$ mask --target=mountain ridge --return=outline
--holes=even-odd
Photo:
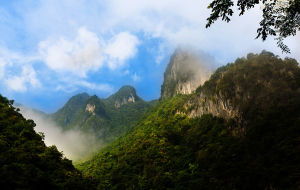
[[[81,93],[71,97],[65,105],[56,112],[49,116],[60,126],[65,130],[76,129],[89,133],[95,133],[98,138],[105,141],[110,141],[119,135],[130,129],[142,116],[144,114],[152,107],[152,104],[145,101],[137,95],[134,87],[127,85],[122,87],[114,94],[105,99],[99,98],[95,95],[91,96],[86,93]]]
[[[99,152],[89,160],[77,165],[80,170],[99,179],[99,188],[108,189],[154,189],[158,187],[162,189],[214,189],[299,189],[300,151],[299,143],[300,125],[299,109],[300,105],[300,68],[296,60],[287,58],[283,60],[269,52],[264,51],[259,54],[250,54],[245,58],[241,58],[232,63],[220,68],[201,86],[193,93],[189,95],[183,95],[179,94],[172,98],[162,100],[135,126],[131,132],[124,135]]]

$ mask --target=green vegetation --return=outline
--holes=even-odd
[[[12,189],[169,189],[202,189],[245,190],[300,189],[300,68],[295,60],[287,58],[283,60],[269,52],[264,51],[260,54],[250,54],[245,58],[241,58],[232,63],[220,68],[212,75],[210,79],[197,89],[195,93],[190,95],[179,95],[168,99],[146,103],[139,98],[132,87],[126,86],[117,93],[106,99],[81,94],[74,97],[60,110],[52,116],[67,129],[77,126],[82,130],[94,130],[101,137],[111,140],[118,135],[123,134],[87,161],[77,164],[78,170],[74,168],[71,161],[66,159],[54,146],[46,147],[43,141],[43,136],[34,132],[34,122],[23,118],[6,98],[0,96],[0,185],[4,187],[8,186]],[[216,117],[212,107],[220,108],[225,105],[228,112],[237,111],[239,119],[226,117]],[[204,113],[191,117],[190,112],[202,106],[208,111]]]
[[[179,95],[169,100],[160,102],[130,131],[97,154],[91,160],[81,163],[78,167],[83,173],[91,175],[97,179],[99,189],[231,189],[300,189],[300,110],[300,71],[297,61],[290,59],[282,60],[267,51],[258,55],[250,54],[246,58],[238,59],[233,63],[218,69],[204,85],[199,88],[194,95]],[[228,99],[239,109],[243,121],[241,126],[232,120],[215,117],[211,114],[201,115],[195,118],[189,118],[186,114],[191,108],[186,107],[188,102],[197,98],[202,92],[209,97],[216,97]],[[236,135],[235,130],[242,127],[244,131],[243,135]]]
[[[232,19],[229,18],[234,14],[233,8],[235,3],[238,8],[239,14],[241,16],[248,10],[255,7],[257,5],[262,4],[262,20],[259,22],[260,26],[257,30],[258,34],[256,38],[261,37],[263,41],[269,36],[274,36],[277,41],[277,45],[283,52],[290,53],[290,49],[283,42],[284,38],[291,36],[295,36],[300,29],[299,14],[300,16],[300,0],[273,0],[275,1],[259,0],[252,1],[240,0],[236,1],[230,0],[212,0],[208,7],[211,11],[210,17],[206,20],[208,21],[206,27],[210,27],[214,22],[221,18],[224,21],[228,22]]]
[[[81,172],[74,168],[71,161],[63,157],[62,153],[57,150],[55,146],[46,147],[43,141],[43,134],[38,134],[34,131],[35,123],[31,120],[25,120],[19,112],[12,106],[14,101],[8,101],[7,99],[0,95],[0,183],[1,189],[81,189],[94,189],[95,185],[91,180],[82,176]]]
[[[282,122],[286,118],[299,116],[299,109],[300,101],[299,97],[300,79],[300,70],[296,60],[287,58],[283,60],[269,52],[264,51],[260,54],[248,54],[246,58],[240,58],[235,61],[235,63],[229,64],[218,69],[205,84],[197,89],[197,92],[191,99],[197,98],[197,95],[203,93],[210,99],[217,98],[230,101],[234,108],[237,108],[240,114],[242,120],[247,121],[248,125],[251,123],[257,124],[260,119],[265,119],[268,117],[275,122]]]
[[[66,103],[66,105],[55,113],[50,116],[60,126],[66,130],[71,129],[80,129],[81,131],[90,132],[96,135],[100,141],[109,142],[118,136],[129,130],[154,104],[156,102],[149,103],[144,101],[136,95],[136,92],[134,88],[130,86],[124,86],[116,93],[105,99],[101,99],[96,96],[90,96],[85,93],[74,96]],[[94,106],[95,107],[93,111],[87,111],[87,105]],[[131,102],[130,98],[135,100]]]

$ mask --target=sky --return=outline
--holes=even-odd
[[[255,39],[261,16],[261,7],[257,6],[242,16],[238,16],[236,9],[231,22],[227,23],[218,21],[209,28],[205,28],[206,20],[210,13],[207,8],[209,1],[204,0],[92,0],[1,0],[0,4],[0,93],[18,103],[50,113],[55,111],[59,108],[73,95],[84,92],[103,98],[107,97],[118,90],[122,85],[131,85],[135,87],[139,96],[146,100],[157,99],[160,95],[160,88],[163,81],[163,74],[171,55],[176,48],[185,46],[213,57],[218,64],[222,65],[233,62],[236,58],[246,56],[249,52],[258,53],[264,50],[270,51],[283,58],[286,56],[294,58],[300,61],[300,34],[288,38],[284,41],[290,48],[292,53],[287,55],[282,53],[272,38],[268,38],[265,42]]]

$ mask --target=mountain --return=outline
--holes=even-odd
[[[89,160],[76,166],[85,173],[97,179],[99,183],[98,188],[109,189],[228,189],[300,189],[300,183],[300,109],[300,71],[299,64],[293,59],[282,59],[269,52],[264,51],[259,54],[250,54],[245,58],[239,58],[234,62],[217,69],[205,83],[197,88],[192,94],[184,95],[177,95],[172,98],[162,99],[132,130],[113,142]]]
[[[86,93],[75,95],[60,109],[50,116],[57,124],[66,130],[71,129],[78,129],[85,132],[94,133],[100,139],[106,142],[110,141],[121,134],[127,131],[148,111],[152,104],[143,100],[136,94],[136,90],[130,86],[123,86],[118,92],[105,99],[99,99],[96,95],[90,96]]]
[[[213,69],[213,63],[212,59],[208,59],[207,56],[201,55],[198,53],[180,48],[175,51],[171,57],[168,65],[164,74],[164,81],[161,88],[161,99],[166,99],[174,96],[178,94],[190,94],[195,91],[197,87],[203,84],[209,77],[212,73]]]
[[[18,112],[19,110],[13,107],[13,101],[9,101],[4,97],[0,95],[0,183],[1,189],[81,189],[96,189],[93,181],[86,177],[82,176],[81,172],[74,168],[72,161],[63,157],[62,153],[57,150],[55,146],[47,147],[43,141],[43,135],[39,134],[34,131],[35,123],[31,120],[27,120]]]
[[[123,86],[123,87],[119,89],[119,91],[115,94],[111,95],[107,100],[114,103],[115,108],[119,108],[123,105],[130,103],[134,103],[137,102],[142,101],[140,97],[137,96],[136,91],[133,87],[129,86]]]

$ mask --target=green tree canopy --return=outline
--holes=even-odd
[[[252,8],[256,5],[262,3],[263,18],[260,22],[260,26],[257,30],[257,38],[262,38],[263,41],[267,39],[268,36],[274,36],[277,41],[278,47],[282,49],[283,52],[290,53],[288,46],[283,43],[283,39],[289,36],[295,36],[296,32],[300,30],[300,0],[238,0],[236,4],[239,11],[239,15],[243,15],[246,11]],[[214,22],[220,18],[228,23],[230,21],[230,17],[232,16],[234,12],[232,9],[235,1],[231,0],[213,0],[208,7],[211,11],[210,17],[206,20],[208,21],[206,27],[210,27]]]

